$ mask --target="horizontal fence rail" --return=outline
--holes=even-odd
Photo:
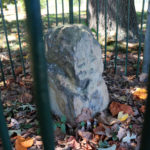
[[[84,4],[83,4],[83,0],[77,0],[76,7],[73,0],[68,0],[66,5],[66,0],[61,0],[61,3],[58,3],[58,0],[53,1],[54,3],[54,13],[51,13],[51,0],[45,0],[45,6],[46,14],[42,16],[42,20],[41,21],[40,6],[40,0],[25,0],[29,32],[31,44],[33,61],[33,68],[35,83],[35,87],[38,111],[43,140],[45,150],[54,149],[54,141],[53,136],[52,125],[52,121],[50,113],[50,109],[48,103],[49,96],[48,93],[47,77],[46,70],[46,66],[44,58],[44,46],[42,26],[42,21],[46,24],[44,27],[46,31],[51,27],[56,26],[60,24],[66,24],[81,23],[89,27],[90,27],[90,14],[89,9],[90,5],[90,0],[86,0]],[[16,64],[12,56],[12,49],[10,45],[8,26],[10,22],[6,21],[5,9],[3,6],[3,2],[4,1],[0,0],[1,18],[1,22],[3,29],[1,32],[5,39],[11,70],[12,75],[16,80],[15,68]],[[17,41],[19,49],[20,57],[20,63],[23,69],[24,76],[26,76],[26,70],[25,65],[26,61],[24,58],[24,50],[22,42],[22,33],[20,27],[20,22],[18,8],[18,1],[14,0],[14,6],[15,10],[14,14],[16,19],[16,27]],[[119,25],[120,21],[119,16],[119,8],[120,0],[115,0],[116,4],[115,13],[115,20],[116,24],[115,35],[114,58],[113,62],[114,68],[114,72],[117,73],[118,62],[119,44]],[[4,150],[11,150],[11,142],[10,142],[7,128],[4,116],[0,97],[0,134],[3,144]],[[143,30],[144,18],[145,6],[146,0],[142,0],[140,24],[138,47],[138,56],[137,61],[136,76],[138,76],[141,70],[140,65],[141,61],[142,45]],[[124,74],[128,76],[128,63],[129,45],[129,41],[130,17],[131,0],[128,0],[127,18],[126,31],[126,38],[125,40],[126,44],[126,48],[124,66],[125,70]],[[107,60],[108,44],[107,46],[108,38],[108,31],[107,26],[108,22],[108,18],[109,0],[104,0],[104,8],[105,34],[104,43],[105,41],[104,50],[104,68],[107,69]],[[96,4],[96,28],[94,32],[95,36],[98,41],[101,39],[100,32],[100,18],[101,4],[99,0],[95,0]],[[6,83],[7,77],[4,70],[5,66],[3,60],[0,59],[1,81],[3,81],[5,87]],[[149,110],[147,108],[145,119],[146,120],[144,125],[145,129],[143,132],[143,138],[148,137],[145,130],[147,130],[146,122],[149,123],[148,117],[150,114]],[[148,148],[148,141],[144,149],[148,149],[150,146]],[[41,42],[41,47],[39,47],[38,42]],[[85,10],[81,8],[84,5],[85,6]],[[143,150],[144,145],[143,143],[141,150]],[[148,99],[150,102],[150,95]],[[42,72],[42,75],[38,73]],[[147,105],[149,107],[149,101]],[[78,9],[74,8],[78,7]],[[150,93],[150,87],[149,90]]]

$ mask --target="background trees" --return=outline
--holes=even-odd
[[[126,35],[126,30],[128,22],[128,0],[113,0],[108,0],[107,11],[107,24],[108,36],[110,36],[115,35],[116,27],[116,15],[118,15],[119,33],[119,39],[124,39],[124,38]],[[99,5],[98,13],[99,21],[99,34],[103,36],[105,32],[105,1],[107,0],[97,0],[99,1],[93,0],[89,0],[89,13],[90,17],[89,20],[89,24],[90,28],[94,28],[96,29],[97,24],[96,20],[97,14],[97,5]],[[130,12],[129,25],[130,23],[129,30],[129,36],[135,39],[136,38],[138,37],[138,30],[136,14],[134,3],[134,0],[131,0],[130,3],[130,9],[129,14]],[[118,13],[117,10],[117,1],[118,1]]]

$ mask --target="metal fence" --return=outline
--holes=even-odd
[[[33,64],[33,68],[35,88],[34,87],[37,103],[37,108],[39,116],[41,132],[43,140],[44,145],[44,149],[47,150],[54,149],[53,143],[53,139],[52,122],[50,114],[46,112],[50,112],[50,109],[47,104],[49,99],[48,90],[47,80],[46,65],[44,57],[44,45],[43,38],[42,23],[40,11],[40,0],[24,0],[25,2],[27,18],[28,26],[28,33],[30,38],[31,44]],[[9,138],[5,120],[3,114],[1,100],[0,101],[0,134],[3,144],[4,150],[12,150]],[[1,17],[7,46],[11,68],[12,76],[16,79],[14,64],[14,62],[12,58],[10,45],[8,37],[8,33],[7,24],[5,20],[5,15],[3,9],[2,0],[0,0],[1,13]],[[17,2],[18,1],[14,0],[15,11],[16,17],[16,25],[18,37],[19,47],[21,62],[22,67],[25,75],[26,75],[25,62],[24,62],[22,45],[21,38],[20,33],[21,35],[18,16],[18,11]],[[75,21],[73,7],[74,9],[73,0],[69,0],[69,11],[68,22],[66,22],[65,17],[64,4],[64,0],[62,0],[62,24],[68,23],[72,24],[76,22]],[[137,71],[136,75],[138,76],[140,69],[139,69],[141,50],[141,40],[143,28],[143,22],[144,12],[145,0],[142,1],[141,22],[139,40],[139,45],[137,65]],[[114,69],[116,73],[117,66],[118,44],[118,15],[119,0],[116,0],[117,5],[116,6],[116,27],[115,48]],[[128,38],[129,33],[130,5],[131,0],[128,0],[128,23],[126,29],[126,48],[125,71],[125,75],[127,75],[128,49],[129,37]],[[105,39],[105,43],[104,52],[105,56],[104,59],[105,69],[107,69],[107,60],[106,62],[107,54],[107,12],[108,0],[105,0]],[[46,0],[47,15],[47,19],[48,29],[51,25],[51,19],[49,11],[50,10],[49,5],[49,0]],[[97,6],[96,11],[97,9],[97,28],[96,33],[97,41],[99,38],[99,19],[98,15],[99,9],[99,0],[96,0]],[[82,23],[81,10],[81,0],[78,0],[78,23]],[[57,0],[55,0],[55,22],[57,26],[59,22],[58,17],[58,5]],[[0,59],[1,78],[5,85],[6,85],[5,81],[5,77],[3,69],[3,63]],[[88,27],[89,23],[88,0],[86,2],[86,24]],[[145,148],[149,150],[148,143]],[[148,110],[146,114],[150,114]],[[150,124],[148,119],[147,124]],[[150,117],[147,116],[146,120]],[[146,133],[144,134],[148,137]],[[148,139],[144,141],[147,141]]]

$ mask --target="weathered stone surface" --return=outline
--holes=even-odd
[[[104,81],[102,77],[103,68],[103,64],[101,56],[101,48],[98,42],[94,38],[90,30],[86,27],[82,25],[67,25],[58,27],[49,30],[45,40],[46,42],[46,57],[48,65],[48,71],[50,92],[51,102],[52,109],[54,113],[60,116],[65,115],[70,122],[74,121],[75,117],[77,117],[81,112],[83,108],[89,108],[93,115],[98,112],[102,111],[107,107],[109,100],[107,88]]]

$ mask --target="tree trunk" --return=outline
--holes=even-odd
[[[118,40],[122,40],[125,39],[126,35],[127,28],[128,22],[128,0],[118,0],[119,5],[118,9],[118,13],[116,13],[117,0],[108,0],[107,11],[107,32],[108,36],[114,36],[116,33],[116,15],[118,15]],[[136,39],[138,38],[138,28],[136,14],[134,3],[134,0],[130,0],[130,9],[129,14],[130,12],[129,27],[129,38]],[[89,13],[89,27],[92,28],[97,29],[97,16],[97,0],[89,0],[89,9],[88,7]],[[104,36],[105,34],[105,1],[107,0],[98,0],[99,4],[98,14],[99,20],[99,32],[100,36]]]

